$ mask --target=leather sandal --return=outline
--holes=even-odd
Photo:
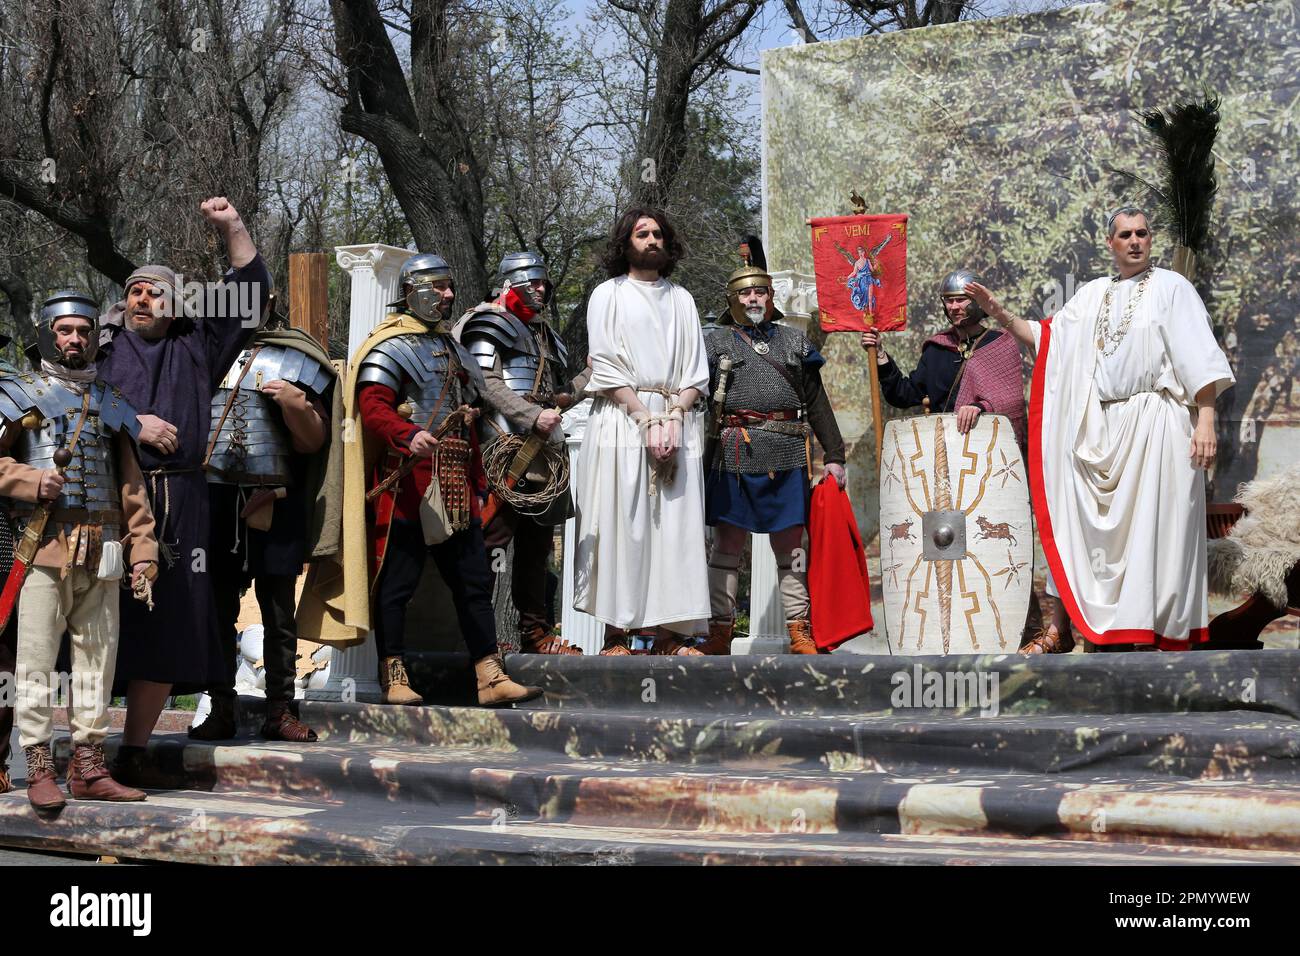
[[[599,653],[600,656],[631,656],[633,653],[629,645],[633,632],[625,629],[616,631],[605,637],[602,649]]]
[[[576,646],[569,643],[558,635],[546,633],[540,629],[522,637],[520,652],[531,654],[562,655],[582,655],[583,651]]]
[[[289,701],[268,701],[267,717],[260,730],[260,735],[267,740],[291,742],[315,742],[318,738],[316,732],[304,723],[293,713]]]
[[[1062,635],[1053,625],[1044,625],[1033,638],[1019,649],[1019,653],[1026,656],[1040,654],[1053,654],[1068,653],[1073,650],[1075,642],[1072,634]]]
[[[12,781],[7,769],[8,768],[0,767],[0,794],[8,792],[12,789]]]
[[[681,640],[678,636],[674,635],[669,636],[661,635],[656,637],[650,653],[657,656],[705,656],[703,652]]]

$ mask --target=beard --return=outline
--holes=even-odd
[[[149,312],[141,314],[128,314],[129,328],[145,340],[153,340],[162,338],[166,333],[171,321],[171,316],[160,316]]]
[[[66,350],[60,353],[60,364],[69,369],[75,371],[83,370],[89,365],[84,351],[78,349],[76,350]]]
[[[659,272],[668,263],[668,255],[666,251],[660,248],[643,251],[629,245],[627,252],[628,263],[634,268],[652,270]]]
[[[766,309],[763,305],[744,308],[745,316],[750,322],[755,325],[762,323],[766,316]]]

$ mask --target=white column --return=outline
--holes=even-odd
[[[398,277],[401,265],[414,254],[411,250],[377,243],[365,244],[335,247],[337,264],[350,275],[351,283],[348,354],[349,360],[370,332],[388,313],[388,304],[398,298]]]
[[[351,281],[348,354],[349,360],[370,332],[387,313],[387,304],[397,298],[397,279],[401,264],[414,253],[409,250],[377,243],[335,247],[337,264],[349,274]],[[305,697],[309,700],[376,702],[382,698],[378,678],[378,658],[372,632],[368,633],[364,643],[333,652],[328,680],[324,687],[307,691]]]
[[[597,654],[603,646],[604,626],[594,616],[573,609],[574,587],[574,557],[576,534],[576,518],[569,518],[564,525],[564,542],[562,576],[561,635],[566,641],[582,649],[585,655]],[[570,480],[571,494],[575,484],[579,453],[592,403],[587,398],[564,413],[562,421],[570,464]]]

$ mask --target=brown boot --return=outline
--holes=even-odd
[[[552,634],[542,627],[536,627],[521,636],[520,653],[559,655],[582,655],[582,649],[570,644],[557,635]]]
[[[475,662],[475,671],[477,679],[478,701],[481,706],[503,706],[533,699],[544,693],[542,688],[521,685],[513,681],[505,672],[502,659],[499,654],[492,654]]]
[[[237,734],[236,697],[210,695],[211,709],[208,715],[200,725],[189,728],[188,737],[195,740],[212,741],[233,740]]]
[[[69,793],[76,799],[97,800],[116,802],[132,802],[143,801],[147,798],[144,792],[121,784],[114,780],[105,764],[103,745],[76,745],[67,776]]]
[[[791,654],[818,654],[819,650],[812,637],[810,621],[806,619],[790,620],[787,627],[791,642]]]
[[[316,732],[298,719],[292,712],[290,702],[282,700],[268,701],[267,717],[260,730],[260,735],[266,740],[293,742],[314,742],[318,740]]]
[[[423,698],[411,689],[408,675],[402,657],[387,657],[380,660],[379,680],[383,694],[382,702],[386,704],[415,706],[423,703]]]
[[[705,655],[730,655],[734,628],[734,620],[724,620],[710,619],[708,638],[701,644],[697,645],[697,649]]]
[[[46,743],[25,747],[25,756],[27,767],[27,789],[29,800],[34,810],[41,812],[51,812],[60,810],[66,805],[66,801],[57,785],[55,769],[50,746]]]

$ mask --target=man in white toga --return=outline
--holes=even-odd
[[[1183,649],[1208,638],[1207,566],[1204,471],[1216,459],[1215,399],[1236,381],[1213,335],[1204,305],[1191,283],[1179,274],[1150,265],[1152,231],[1146,213],[1130,205],[1108,219],[1108,243],[1119,274],[1088,282],[1056,315],[1042,322],[1027,322],[1008,313],[984,286],[972,282],[966,289],[991,316],[1037,354],[1030,398],[1029,461],[1031,492],[1049,570],[1049,593],[1060,594],[1053,625],[1059,637],[1067,634],[1066,612],[1081,635],[1103,650],[1122,645],[1152,645],[1160,649]]]
[[[706,631],[710,611],[704,531],[701,416],[694,407],[709,378],[705,345],[693,297],[667,279],[683,250],[664,212],[647,207],[625,210],[611,232],[605,262],[610,278],[591,293],[587,315],[591,378],[586,390],[596,395],[587,423],[575,479],[576,538],[574,608],[591,614],[606,625],[603,655],[629,655],[634,637],[654,636],[653,654],[699,655],[691,645],[692,636]]]

